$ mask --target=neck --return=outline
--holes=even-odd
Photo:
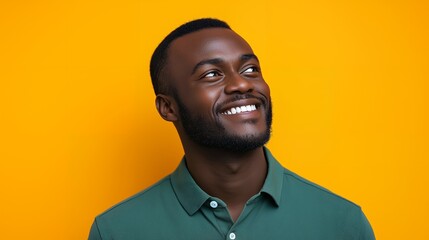
[[[210,195],[222,199],[228,205],[228,209],[234,221],[237,219],[247,201],[261,190],[267,173],[267,165],[264,153],[262,147],[243,153],[237,153],[216,149],[212,149],[199,146],[193,146],[189,148],[185,147],[185,153],[187,166],[189,171],[196,182],[202,189]]]

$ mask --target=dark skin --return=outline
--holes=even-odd
[[[235,136],[246,137],[258,136],[267,130],[265,115],[268,108],[255,98],[233,100],[233,96],[239,94],[250,94],[270,100],[270,91],[261,74],[258,60],[248,43],[232,30],[220,28],[210,28],[191,33],[181,37],[172,42],[168,51],[167,63],[161,75],[162,78],[166,79],[186,107],[213,124],[218,123],[226,129],[227,133]],[[210,195],[220,198],[226,203],[233,221],[238,219],[247,201],[261,190],[267,173],[267,165],[262,146],[250,151],[239,153],[221,149],[208,147],[194,141],[188,136],[181,123],[177,102],[172,94],[158,94],[156,98],[156,105],[159,113],[165,120],[173,122],[179,134],[185,153],[188,170],[198,185]],[[249,105],[257,106],[257,110],[232,114],[225,114],[233,108]]]

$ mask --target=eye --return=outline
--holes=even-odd
[[[213,71],[211,72],[210,72],[204,75],[204,77],[212,77],[219,76],[219,73],[218,73],[214,71]]]
[[[240,73],[242,74],[249,77],[255,77],[259,76],[260,69],[256,66],[252,66],[244,68],[244,70]]]
[[[249,73],[258,72],[258,69],[255,67],[250,67],[246,68],[243,72],[244,73]]]
[[[213,70],[211,71],[210,71],[206,73],[201,76],[201,79],[205,79],[203,78],[209,79],[216,78],[216,79],[221,76],[223,75],[218,71]]]

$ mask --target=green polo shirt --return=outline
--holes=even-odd
[[[221,199],[208,195],[195,182],[187,169],[184,158],[173,173],[149,188],[120,203],[98,216],[93,223],[89,236],[89,240],[129,240],[134,239],[165,240],[218,240],[222,239],[233,240],[250,240],[255,239],[272,240],[276,239],[307,240],[319,239],[324,240],[334,240],[375,239],[372,229],[360,207],[349,201],[317,185],[306,180],[281,166],[274,158],[268,149],[264,148],[265,154],[268,164],[268,173],[264,184],[260,192],[248,200],[241,214],[235,223],[231,218],[226,205]]]

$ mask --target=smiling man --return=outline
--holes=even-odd
[[[138,239],[202,239],[206,240],[231,239],[315,239],[332,240],[375,239],[372,229],[360,207],[282,167],[264,145],[269,139],[271,130],[272,108],[269,88],[262,75],[258,59],[249,44],[224,22],[213,19],[200,19],[182,25],[167,36],[156,49],[151,59],[150,72],[156,96],[156,107],[162,119],[174,123],[186,154],[174,172],[151,187],[118,204],[96,218],[91,229],[89,239],[115,239],[119,240]]]

